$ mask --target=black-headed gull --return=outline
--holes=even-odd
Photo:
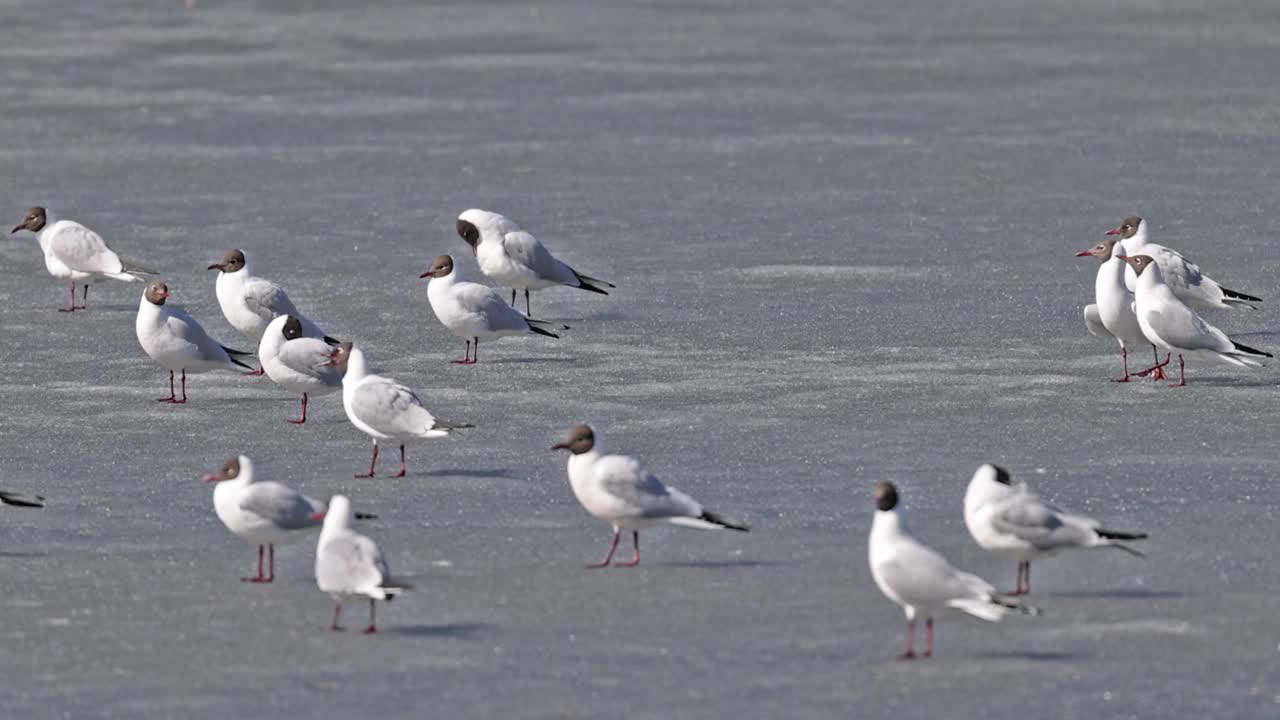
[[[273,282],[253,275],[249,260],[242,250],[234,248],[226,252],[222,261],[208,265],[208,270],[220,270],[215,286],[215,292],[221,309],[228,323],[244,336],[255,343],[260,342],[267,326],[273,319],[282,315],[294,315],[311,325],[297,310],[284,290]],[[308,336],[324,336],[317,328],[309,327]],[[261,360],[253,375],[263,375]]]
[[[603,287],[614,288],[612,283],[581,274],[552,255],[539,240],[529,233],[521,230],[513,221],[499,214],[479,209],[470,209],[461,214],[456,223],[457,233],[472,249],[482,273],[500,285],[513,288],[511,304],[515,306],[517,290],[523,290],[526,300],[526,314],[531,314],[529,295],[531,291],[561,285],[607,295]]]
[[[961,612],[995,623],[1013,611],[1037,615],[1039,611],[1002,598],[992,585],[981,578],[954,568],[940,554],[919,542],[907,529],[899,505],[899,497],[895,487],[886,481],[875,485],[874,496],[876,509],[871,528],[868,551],[870,568],[875,582],[884,595],[903,608],[907,619],[906,650],[901,659],[915,658],[913,637],[916,617],[925,617],[926,635],[923,656],[928,658],[932,653],[933,621],[951,612]]]
[[[1097,257],[1103,261],[1095,278],[1095,304],[1086,307],[1086,325],[1093,323],[1087,308],[1093,308],[1100,331],[1090,326],[1090,332],[1096,335],[1104,334],[1117,340],[1121,347],[1124,376],[1114,382],[1129,382],[1130,374],[1127,367],[1127,352],[1130,347],[1151,346],[1155,357],[1155,364],[1159,363],[1158,353],[1143,333],[1133,309],[1133,295],[1127,288],[1124,281],[1128,265],[1113,254],[1119,241],[1109,238],[1091,248],[1076,253],[1077,257]],[[1157,380],[1163,376],[1158,368],[1153,374]]]
[[[326,505],[277,482],[256,480],[252,461],[245,455],[228,459],[217,472],[206,476],[205,481],[217,483],[213,496],[215,513],[230,532],[258,546],[257,576],[241,578],[243,582],[270,583],[274,578],[274,545],[291,543],[299,539],[309,530],[319,528]],[[268,556],[267,571],[264,575],[264,548]],[[374,515],[356,514],[361,518],[372,518]]]
[[[1225,288],[1201,272],[1200,268],[1176,251],[1149,241],[1147,223],[1139,216],[1129,216],[1123,220],[1120,226],[1107,231],[1105,235],[1118,235],[1121,239],[1121,254],[1128,256],[1143,254],[1150,256],[1160,266],[1166,282],[1177,297],[1189,306],[1199,309],[1242,308],[1254,308],[1250,303],[1261,302],[1260,298]],[[1126,285],[1130,291],[1136,292],[1136,275],[1127,272]]]
[[[0,503],[20,507],[28,507],[43,508],[45,499],[43,496],[33,495],[11,491],[0,490]]]
[[[68,312],[87,308],[87,294],[89,285],[108,278],[129,282],[142,282],[145,275],[156,275],[154,271],[121,258],[109,248],[98,234],[77,222],[57,219],[43,207],[35,206],[26,210],[20,223],[12,229],[11,234],[25,229],[35,233],[43,253],[47,270],[55,278],[70,280],[70,306],[59,311]],[[74,298],[76,284],[83,284],[82,305],[76,305]]]
[[[370,624],[363,632],[375,633],[375,600],[389,600],[411,586],[391,580],[388,565],[379,548],[371,539],[353,530],[355,517],[348,499],[342,495],[334,495],[329,501],[327,510],[323,514],[323,525],[317,545],[315,564],[315,574],[317,585],[321,591],[329,594],[335,601],[334,615],[330,630],[340,630],[338,623],[343,600],[347,597],[366,597],[370,603]]]
[[[1064,511],[1045,502],[1021,482],[1014,484],[1008,471],[1000,466],[984,464],[975,472],[966,491],[964,502],[965,524],[977,544],[998,557],[1018,562],[1015,590],[1008,595],[1020,595],[1030,592],[1030,561],[1050,557],[1064,550],[1109,547],[1113,547],[1137,556],[1142,554],[1121,542],[1148,538],[1147,533],[1116,531],[1102,528],[1096,520]]]
[[[428,284],[428,298],[434,313],[440,322],[451,332],[466,340],[465,358],[451,362],[458,364],[473,364],[478,361],[478,343],[481,338],[489,339],[529,333],[559,338],[553,330],[569,328],[550,322],[532,319],[510,306],[490,287],[461,279],[450,255],[442,255],[435,258],[430,269],[419,278],[432,278]],[[471,348],[474,340],[474,354]]]
[[[249,369],[249,365],[239,361],[236,357],[249,357],[252,353],[235,350],[222,345],[207,334],[200,324],[180,308],[166,305],[169,292],[167,285],[158,280],[150,283],[143,294],[135,322],[135,331],[140,344],[147,355],[169,371],[170,396],[158,401],[178,404],[187,402],[185,387],[187,373],[201,373],[219,369],[236,370],[236,366]],[[177,399],[174,390],[174,371],[181,371],[182,399]]]
[[[381,441],[400,445],[400,470],[394,477],[404,477],[406,473],[406,444],[427,439],[445,437],[457,429],[474,428],[472,424],[455,422],[436,419],[423,405],[415,393],[407,387],[389,378],[370,373],[363,352],[350,342],[343,342],[330,353],[329,362],[342,373],[343,402],[345,411],[351,423],[373,439],[373,453],[368,473],[354,475],[355,478],[373,478]]]
[[[1180,380],[1171,387],[1185,386],[1185,369],[1184,354],[1210,355],[1222,361],[1239,366],[1261,366],[1256,357],[1273,357],[1270,353],[1246,346],[1232,340],[1222,331],[1206,322],[1177,297],[1166,282],[1160,266],[1150,255],[1119,256],[1134,269],[1138,277],[1134,308],[1144,335],[1158,347],[1171,353],[1157,368],[1168,363],[1173,352],[1178,352],[1180,363]]]
[[[342,387],[342,373],[330,363],[332,347],[338,345],[338,341],[322,334],[318,337],[306,336],[306,326],[297,315],[283,315],[274,319],[268,324],[258,348],[258,359],[267,376],[277,384],[293,392],[301,394],[300,418],[287,421],[294,424],[305,423],[309,395],[325,395],[336,391]]]
[[[580,424],[571,429],[564,441],[554,444],[551,450],[569,450],[568,475],[574,495],[589,514],[610,524],[614,531],[606,557],[599,563],[586,566],[594,569],[608,566],[617,547],[622,529],[632,530],[633,538],[633,559],[619,566],[632,567],[640,562],[638,530],[663,523],[702,529],[727,529],[747,531],[747,526],[726,519],[704,507],[688,495],[665,485],[636,459],[628,456],[603,454],[597,445],[592,427]]]

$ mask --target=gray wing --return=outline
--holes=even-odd
[[[317,379],[332,387],[341,386],[341,375],[337,369],[329,364],[332,348],[322,340],[310,337],[303,337],[287,341],[282,344],[276,356],[277,360],[294,372]]]
[[[49,242],[50,249],[57,258],[70,269],[85,272],[121,273],[124,268],[118,256],[105,243],[99,235],[80,224],[68,221],[64,221],[59,223]]]
[[[531,270],[543,279],[573,286],[579,285],[576,273],[568,266],[554,257],[533,235],[523,231],[516,231],[504,235],[503,244],[507,255]]]
[[[369,538],[351,531],[346,531],[324,541],[318,548],[316,563],[317,580],[323,589],[362,590],[380,586],[389,574],[387,564],[376,544]]]
[[[529,325],[526,316],[518,310],[507,304],[499,294],[490,287],[476,283],[468,282],[454,285],[454,298],[468,312],[481,315],[486,319],[491,331],[528,331]]]
[[[694,500],[680,491],[667,487],[652,473],[633,458],[615,455],[601,459],[596,467],[597,478],[603,490],[627,505],[637,516],[656,519],[674,517],[700,517],[703,508]]]
[[[283,289],[270,281],[260,278],[251,278],[244,286],[244,297],[247,307],[265,321],[269,321],[280,315],[290,314],[297,315],[297,310]]]
[[[360,420],[380,432],[390,435],[414,435],[425,436],[434,424],[434,417],[425,408],[412,390],[387,378],[372,376],[360,383],[352,398],[351,409]]]
[[[952,599],[989,597],[995,590],[991,585],[977,576],[958,570],[949,564],[942,555],[912,538],[900,542],[889,559],[879,564],[879,569],[887,583],[903,600],[911,604],[924,605],[943,603]]]
[[[240,503],[241,509],[259,516],[286,530],[302,529],[320,525],[322,521],[311,517],[326,510],[324,505],[284,485],[274,482],[255,482],[243,493]]]
[[[196,347],[202,359],[213,361],[227,358],[226,350],[219,342],[210,337],[200,324],[182,309],[175,307],[169,309],[168,316],[165,321],[166,330],[186,342]]]
[[[1206,322],[1193,311],[1180,302],[1163,303],[1159,309],[1150,310],[1146,318],[1152,330],[1167,344],[1182,350],[1207,350],[1221,352],[1229,352],[1235,349],[1234,345],[1224,333]]]
[[[1058,509],[1043,502],[1035,495],[1021,495],[1005,501],[999,509],[992,513],[991,519],[993,527],[1000,532],[1015,536],[1040,550],[1049,550],[1072,546],[1084,547],[1090,545],[1095,534],[1091,528],[1092,520],[1069,515]]]

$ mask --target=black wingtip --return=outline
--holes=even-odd
[[[359,520],[371,520],[379,518],[376,514],[370,513],[355,512],[354,517]]]
[[[1104,529],[1095,529],[1096,534],[1100,537],[1111,540],[1139,540],[1146,539],[1150,536],[1144,532],[1130,532],[1116,531]]]
[[[1262,302],[1261,298],[1256,297],[1243,293],[1225,288],[1220,288],[1224,296],[1231,299],[1250,302]]]
[[[578,288],[604,295],[610,294],[600,286],[601,284],[610,288],[617,287],[611,283],[578,273],[573,271],[575,276],[579,283]]]
[[[13,493],[0,491],[0,502],[9,505],[20,507],[27,507],[44,508],[44,496],[29,496]]]
[[[1266,357],[1270,358],[1274,356],[1271,353],[1265,352],[1242,344],[1233,340],[1232,342],[1235,349],[1244,353]]]
[[[699,519],[729,529],[744,532],[749,532],[749,527],[745,525],[732,522],[713,512],[704,510]]]
[[[322,337],[323,342],[324,342],[330,346],[335,347],[339,346],[342,342],[337,339],[326,335]]]
[[[238,360],[237,357],[249,357],[253,354],[232,349],[224,346],[223,349],[226,352],[231,363],[240,367],[250,370],[254,370],[254,367]]]
[[[541,328],[534,324],[536,322],[542,322],[540,321],[529,321],[528,324],[529,330],[534,333],[559,339],[559,335],[550,331]]]

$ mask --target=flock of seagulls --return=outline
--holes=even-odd
[[[1179,380],[1172,387],[1185,386],[1185,355],[1210,357],[1239,366],[1260,366],[1259,358],[1271,358],[1272,354],[1247,346],[1232,339],[1198,315],[1196,309],[1254,308],[1260,298],[1225,288],[1201,272],[1200,268],[1177,252],[1148,240],[1146,222],[1138,216],[1129,216],[1119,227],[1106,232],[1108,239],[1076,255],[1081,257],[1090,256],[1103,260],[1095,279],[1095,303],[1085,306],[1084,315],[1087,327],[1094,335],[1114,337],[1121,347],[1124,375],[1115,382],[1129,382],[1132,376],[1149,376],[1154,380],[1168,379],[1165,369],[1175,352],[1179,360]],[[1129,372],[1128,350],[1150,344],[1154,355],[1154,365],[1134,373]],[[1161,350],[1166,353],[1164,361],[1159,358]]]
[[[69,313],[87,309],[88,286],[104,279],[146,283],[136,317],[135,331],[142,350],[170,374],[167,403],[187,403],[186,376],[220,369],[263,376],[302,398],[297,424],[306,423],[308,398],[341,392],[343,408],[352,425],[372,439],[373,451],[368,470],[353,477],[373,478],[381,446],[399,447],[399,477],[406,475],[406,446],[474,427],[471,423],[437,418],[407,385],[371,371],[361,347],[335,338],[299,311],[281,286],[256,275],[244,250],[233,249],[207,268],[218,272],[214,291],[225,319],[256,351],[236,350],[214,338],[184,310],[169,303],[170,288],[148,268],[118,256],[97,233],[74,221],[56,219],[43,207],[31,207],[13,230],[35,232],[50,275],[70,282]],[[1146,538],[1145,533],[1105,529],[1095,520],[1053,507],[999,466],[983,465],[973,475],[964,498],[964,521],[974,541],[988,553],[1018,563],[1014,589],[1003,593],[981,578],[954,568],[943,556],[917,540],[906,527],[898,488],[887,482],[876,484],[867,558],[873,578],[885,596],[903,608],[907,621],[906,659],[914,657],[915,620],[925,621],[924,657],[932,655],[934,620],[957,612],[993,622],[1012,614],[1040,614],[1018,598],[1030,592],[1030,564],[1070,549],[1116,548],[1141,557],[1128,543]],[[1077,254],[1102,260],[1095,282],[1095,302],[1084,310],[1088,330],[1119,342],[1126,383],[1133,375],[1162,379],[1174,353],[1179,356],[1179,385],[1185,385],[1185,355],[1202,355],[1239,365],[1254,365],[1271,354],[1237,343],[1199,316],[1196,310],[1253,307],[1261,299],[1222,287],[1179,253],[1149,241],[1144,220],[1131,216],[1097,245]],[[257,547],[257,573],[241,580],[263,584],[274,581],[274,546],[295,542],[318,530],[314,572],[317,586],[336,602],[331,628],[337,631],[344,599],[366,598],[371,606],[367,632],[376,632],[376,600],[388,601],[412,586],[394,577],[376,543],[356,530],[356,521],[376,516],[355,512],[348,497],[334,494],[326,504],[282,484],[257,477],[250,457],[239,454],[210,476],[215,513],[230,532]],[[455,227],[483,277],[511,291],[510,303],[492,286],[469,280],[451,255],[439,255],[420,277],[428,280],[427,298],[440,324],[466,342],[462,364],[477,363],[479,341],[529,333],[556,339],[568,326],[532,318],[530,292],[560,285],[606,295],[613,284],[581,273],[555,257],[540,241],[500,214],[472,208],[459,216]],[[634,457],[603,453],[594,428],[578,424],[550,449],[568,451],[567,474],[573,494],[587,513],[612,527],[612,536],[604,559],[587,567],[610,567],[624,531],[631,532],[632,556],[618,567],[640,563],[639,530],[664,524],[711,530],[748,531],[747,525],[710,510],[685,493],[668,486]],[[1128,352],[1150,345],[1154,364],[1134,374],[1129,371]],[[0,503],[42,508],[42,497],[0,491]],[[520,290],[525,295],[524,313],[516,307]]]

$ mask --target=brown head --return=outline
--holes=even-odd
[[[898,503],[898,494],[894,485],[888,482],[882,482],[876,484],[873,491],[873,495],[877,509],[881,511],[888,511],[894,509]]]
[[[565,449],[576,455],[591,451],[594,446],[594,432],[589,426],[582,424],[570,429],[564,441],[557,443],[549,449],[554,450]]]
[[[297,339],[303,336],[303,330],[301,322],[298,317],[290,315],[284,324],[282,331],[283,335],[286,340],[292,340]]]
[[[348,362],[353,347],[353,343],[349,341],[344,341],[339,343],[330,353],[329,360],[327,364],[337,369],[341,373],[346,373]]]
[[[238,271],[244,268],[246,264],[245,256],[241,250],[233,248],[226,253],[220,262],[209,265],[207,269],[212,270],[217,269],[225,273],[229,273]]]
[[[452,257],[448,255],[440,255],[435,258],[431,267],[428,271],[420,275],[420,278],[435,278],[444,277],[450,274],[453,270],[454,265]]]
[[[163,306],[169,294],[167,285],[161,281],[157,280],[151,282],[147,287],[144,296],[148,302],[158,306]]]
[[[211,474],[205,477],[206,482],[217,482],[231,480],[239,478],[241,469],[239,457],[232,457],[225,462],[217,473]]]
[[[456,223],[456,230],[459,235],[471,248],[474,256],[477,252],[477,249],[480,242],[480,233],[477,227],[468,220],[458,219]]]
[[[1123,239],[1127,239],[1133,237],[1138,231],[1139,227],[1143,221],[1139,216],[1129,216],[1123,220],[1119,227],[1106,231],[1105,235],[1119,235]]]
[[[45,207],[34,206],[29,208],[25,211],[21,222],[12,229],[11,234],[12,234],[24,229],[39,233],[45,227],[47,220],[47,215]]]
[[[1076,253],[1077,257],[1095,256],[1105,261],[1110,260],[1114,247],[1120,240],[1109,238],[1088,249]]]
[[[1131,265],[1138,276],[1141,276],[1145,269],[1152,265],[1154,261],[1152,257],[1145,255],[1129,256],[1117,255],[1116,257]]]

